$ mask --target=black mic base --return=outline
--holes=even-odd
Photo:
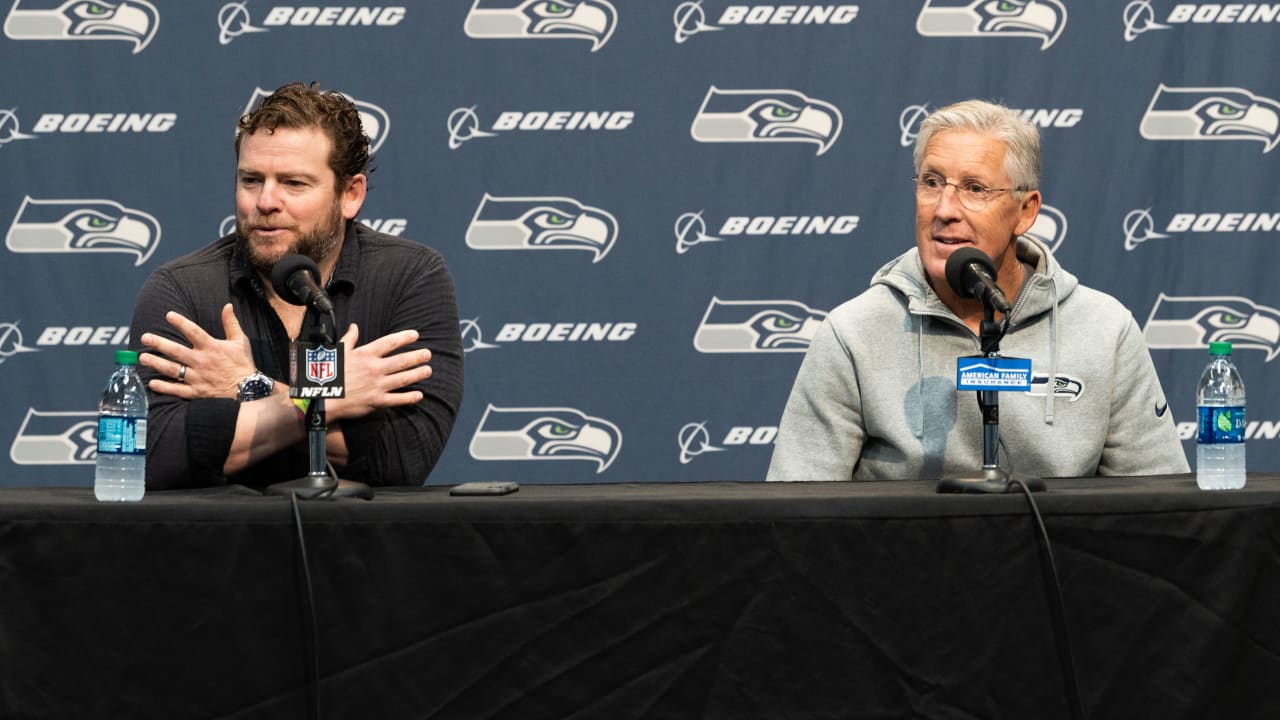
[[[1007,473],[998,468],[983,467],[980,475],[954,478],[945,478],[939,481],[936,487],[936,493],[999,494],[1015,491],[1018,487],[1010,479]],[[1044,491],[1046,487],[1044,482],[1039,479],[1019,480],[1032,492]]]
[[[374,490],[365,483],[335,478],[327,474],[310,474],[293,480],[273,484],[264,489],[264,495],[281,495],[285,496],[296,494],[298,498],[306,500],[313,499],[329,499],[343,497],[349,497],[369,500],[374,497]]]

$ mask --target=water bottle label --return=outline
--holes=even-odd
[[[1243,443],[1245,439],[1246,419],[1244,406],[1231,407],[1201,406],[1198,409],[1198,434],[1197,443],[1203,444]]]
[[[99,415],[97,436],[99,454],[113,454],[146,455],[147,420],[143,418],[124,417],[120,416]]]

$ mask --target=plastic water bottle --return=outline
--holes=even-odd
[[[97,439],[98,443],[94,491],[98,501],[140,501],[144,495],[148,404],[146,390],[138,373],[137,366],[138,352],[118,349],[115,354],[116,369],[110,378],[100,400]]]
[[[1228,342],[1212,342],[1209,347],[1211,359],[1202,374],[1197,389],[1198,423],[1197,450],[1197,484],[1202,489],[1240,489],[1246,484],[1246,401],[1244,384],[1240,374],[1231,359],[1232,345]]]

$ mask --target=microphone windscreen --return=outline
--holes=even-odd
[[[275,263],[271,272],[271,280],[272,286],[277,295],[291,304],[300,305],[306,304],[306,298],[298,294],[288,284],[289,279],[299,270],[306,270],[318,286],[320,275],[318,266],[315,261],[308,257],[300,254],[291,254],[285,256]]]
[[[961,297],[974,297],[971,283],[966,282],[967,269],[970,264],[976,263],[981,267],[995,280],[997,273],[993,262],[986,254],[974,247],[963,247],[953,252],[949,257],[945,266],[945,273],[948,284],[953,291]]]

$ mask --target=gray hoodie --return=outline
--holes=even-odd
[[[917,249],[913,248],[878,270],[867,291],[835,308],[817,332],[798,373],[781,422],[767,481],[925,479],[974,475],[983,465],[982,421],[975,392],[956,390],[957,357],[980,355],[979,338],[941,301],[927,282]],[[1034,478],[1185,473],[1189,471],[1165,397],[1141,332],[1131,313],[1117,299],[1079,284],[1039,241],[1021,236],[1016,243],[1017,258],[1032,270],[1014,302],[1000,346],[1002,356],[1032,359],[1032,391],[999,393],[1000,466],[1015,478]]]

